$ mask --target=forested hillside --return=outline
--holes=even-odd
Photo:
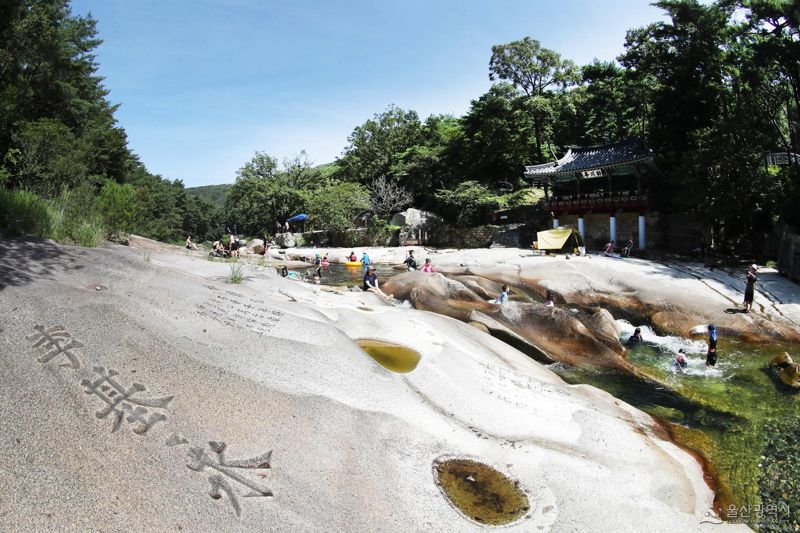
[[[229,184],[221,184],[217,185],[210,185],[194,187],[190,187],[186,189],[187,193],[192,196],[201,198],[220,208],[224,207],[226,193],[230,189],[231,185]]]
[[[94,53],[99,44],[95,19],[71,15],[68,0],[8,0],[0,3],[0,230],[10,234],[29,233],[87,245],[129,231],[164,240],[184,238],[189,233],[200,239],[213,235],[219,225],[217,208],[203,199],[189,201],[182,182],[152,174],[129,148],[125,131],[113,116],[117,106],[108,101],[108,92],[97,73],[98,67]]]
[[[356,217],[370,210],[377,229],[396,211],[410,205],[433,209],[457,225],[485,223],[492,211],[532,203],[537,197],[523,179],[523,165],[547,162],[571,145],[591,145],[639,135],[655,152],[666,177],[651,190],[657,209],[687,214],[713,228],[718,242],[733,248],[750,247],[780,222],[800,226],[800,173],[796,158],[783,167],[766,166],[767,153],[800,153],[800,6],[793,0],[721,0],[709,3],[692,0],[663,0],[655,4],[664,11],[666,20],[628,31],[624,51],[616,61],[598,61],[581,66],[529,37],[487,49],[488,77],[495,82],[485,94],[476,96],[464,116],[432,115],[422,119],[417,112],[391,105],[351,131],[341,155],[333,164],[315,166],[304,151],[279,163],[266,146],[236,172],[234,185],[185,189],[182,182],[151,174],[130,149],[98,73],[94,53],[99,43],[93,18],[71,16],[68,0],[8,0],[0,8],[0,200],[6,203],[0,221],[6,232],[36,232],[82,243],[129,230],[166,241],[192,234],[196,240],[219,234],[227,224],[254,236],[273,232],[276,223],[303,210],[311,216],[309,227],[339,231],[353,226]],[[32,230],[20,222],[28,219],[30,201],[48,217],[46,226]]]

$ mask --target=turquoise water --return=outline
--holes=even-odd
[[[676,442],[698,452],[710,462],[710,469],[718,483],[716,503],[724,515],[731,504],[737,508],[776,505],[781,509],[779,520],[773,523],[751,516],[747,523],[760,530],[795,531],[800,518],[797,481],[800,476],[800,449],[796,438],[800,420],[800,396],[777,384],[766,370],[769,360],[783,351],[799,354],[798,347],[775,345],[761,346],[721,339],[718,346],[719,360],[715,368],[705,369],[705,342],[675,337],[659,337],[648,328],[643,328],[644,342],[628,351],[627,359],[643,372],[665,385],[660,387],[642,383],[611,371],[585,370],[554,365],[553,369],[570,383],[590,383],[666,422]],[[670,363],[679,348],[684,348],[689,355],[690,364],[685,372],[678,372]],[[623,342],[631,335],[634,326],[620,320]]]

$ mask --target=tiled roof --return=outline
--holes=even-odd
[[[526,176],[532,177],[553,175],[607,167],[645,160],[653,158],[653,153],[638,137],[633,137],[624,140],[609,144],[577,148],[570,148],[566,154],[556,162],[532,166],[526,166]]]

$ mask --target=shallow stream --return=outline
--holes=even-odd
[[[721,337],[718,345],[719,361],[715,367],[705,370],[706,343],[702,340],[656,335],[650,328],[642,326],[644,342],[628,350],[626,357],[636,367],[666,386],[656,386],[614,371],[550,365],[568,383],[587,383],[602,389],[663,421],[675,441],[707,460],[705,467],[717,483],[715,506],[720,514],[732,521],[745,522],[758,531],[800,531],[800,395],[777,383],[766,370],[768,362],[783,351],[789,352],[795,360],[800,359],[799,346],[753,345]],[[363,268],[332,264],[323,271],[321,283],[329,285],[360,285],[363,278]],[[680,347],[688,353],[689,365],[684,371],[677,371],[670,363]],[[392,265],[376,265],[380,282],[405,271]],[[620,319],[623,344],[633,332],[634,326]],[[537,299],[514,287],[518,299],[533,301]]]
[[[337,286],[343,286],[362,285],[365,272],[363,266],[349,266],[339,263],[331,263],[322,269],[321,283],[326,285]],[[407,270],[395,268],[395,265],[375,264],[377,275],[380,283],[384,283],[388,278],[397,275]],[[301,276],[309,278],[314,276],[314,267],[307,267],[295,271]]]
[[[710,462],[709,470],[718,481],[716,506],[731,519],[743,521],[762,531],[797,531],[800,523],[800,404],[800,395],[778,385],[765,369],[772,358],[784,351],[793,352],[797,347],[775,345],[765,346],[751,345],[721,338],[718,346],[719,360],[715,368],[705,369],[705,342],[673,337],[659,337],[646,327],[642,327],[644,341],[627,351],[627,358],[633,364],[671,387],[679,396],[664,388],[660,390],[634,383],[613,371],[590,370],[553,365],[552,369],[570,383],[587,383],[596,386],[666,422],[673,437],[678,443],[699,453]],[[689,354],[689,365],[684,372],[677,371],[670,363],[680,347]],[[625,321],[618,321],[623,330],[623,342],[632,334],[634,327]]]

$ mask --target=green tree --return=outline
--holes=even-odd
[[[741,250],[743,245],[753,245],[774,223],[778,198],[783,195],[779,183],[769,178],[764,167],[764,156],[775,142],[769,117],[758,108],[759,86],[765,82],[744,75],[752,65],[753,47],[742,39],[745,28],[733,19],[735,4],[726,2],[705,5],[693,0],[665,0],[655,4],[666,11],[668,20],[629,32],[621,62],[640,80],[649,80],[653,87],[649,138],[660,159],[668,178],[654,184],[659,206],[690,213],[711,225],[716,231],[717,241],[726,241]]]
[[[456,150],[463,138],[463,128],[460,120],[450,115],[430,115],[421,128],[418,143],[409,147],[398,155],[387,176],[383,176],[389,185],[395,185],[411,192],[414,204],[423,207],[430,207],[433,199],[430,193],[432,188],[444,188],[454,185],[457,181],[455,169],[459,163]],[[375,180],[371,180],[370,187],[374,187]]]
[[[96,206],[106,225],[109,232],[109,236],[119,235],[124,232],[128,231],[131,227],[136,213],[136,191],[132,185],[128,184],[121,185],[114,182],[108,182],[102,188],[99,195],[96,200]]]
[[[304,209],[308,192],[303,189],[296,188],[291,181],[293,176],[277,171],[277,163],[276,159],[262,152],[258,153],[238,171],[236,181],[226,193],[225,210],[230,228],[236,226],[240,231],[252,236],[259,236],[273,232],[275,222],[281,222]]]
[[[521,97],[511,85],[504,83],[492,85],[489,91],[478,99],[472,101],[469,111],[462,119],[463,135],[458,141],[457,152],[458,156],[454,162],[459,173],[467,179],[476,181],[495,187],[502,186],[513,189],[517,187],[525,164],[531,164],[536,150],[534,113],[539,112],[531,109],[536,101],[526,97]],[[545,127],[544,117],[539,114],[539,127]],[[548,116],[548,129],[552,117]],[[548,106],[547,113],[552,110]]]
[[[368,183],[380,176],[391,176],[391,168],[397,163],[404,152],[421,141],[421,124],[416,111],[406,111],[392,104],[382,113],[377,114],[363,124],[355,128],[348,138],[348,144],[342,156],[336,163],[340,168],[338,177],[350,181]]]
[[[65,124],[53,119],[42,119],[37,121],[25,123],[18,127],[12,137],[13,147],[6,155],[7,165],[13,170],[11,184],[17,187],[26,188],[45,196],[53,196],[63,188],[75,186],[86,177],[87,169],[83,147]]]
[[[273,178],[278,172],[278,163],[277,159],[263,152],[257,151],[251,160],[247,161],[237,172],[237,179],[251,179],[249,178],[266,179]]]
[[[461,225],[482,224],[488,223],[490,214],[499,209],[507,207],[504,200],[495,194],[486,186],[475,181],[464,181],[452,189],[440,189],[435,192],[435,197],[442,207],[441,212],[450,219]]]
[[[371,208],[369,190],[361,184],[349,182],[330,182],[311,192],[308,197],[307,206],[310,227],[320,230],[326,230],[335,234],[340,234],[355,227],[354,221],[357,215]]]
[[[89,173],[120,180],[124,162],[128,155],[123,131],[114,126],[113,112],[115,108],[106,101],[107,92],[97,74],[94,50],[101,42],[97,37],[96,22],[90,17],[76,17],[71,14],[68,0],[5,0],[0,6],[0,160],[4,159],[21,134],[28,135],[29,124],[45,120],[57,122],[65,126],[79,143],[91,149],[86,149],[81,162]],[[51,177],[58,173],[50,172]]]
[[[534,156],[537,162],[543,158],[542,146],[545,141],[546,122],[554,113],[552,99],[547,96],[554,89],[565,89],[579,81],[581,73],[573,61],[562,58],[556,51],[542,47],[540,41],[526,37],[521,40],[493,46],[489,67],[489,77],[491,81],[500,80],[508,81],[527,97],[526,107],[533,121],[533,131],[536,149]]]

